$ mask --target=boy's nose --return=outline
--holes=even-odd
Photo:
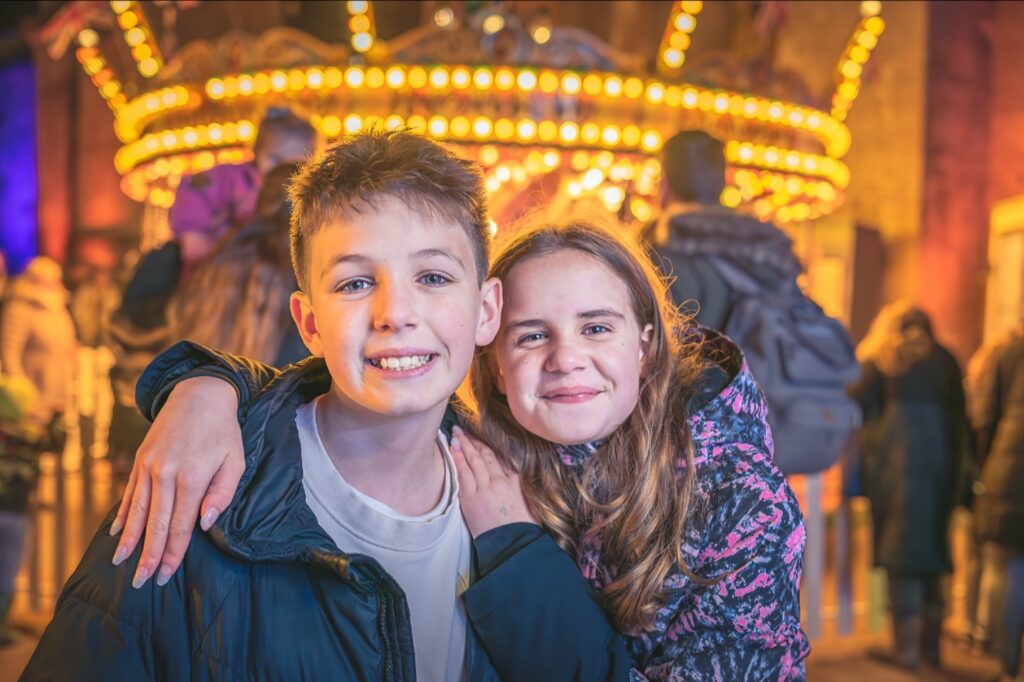
[[[379,331],[396,331],[404,328],[416,326],[418,319],[412,292],[401,287],[384,285],[379,287],[374,300],[373,315],[373,327]]]

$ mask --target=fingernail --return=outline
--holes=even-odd
[[[125,559],[127,556],[127,552],[125,546],[118,546],[112,561],[113,565],[116,566],[120,565]]]
[[[109,532],[109,536],[116,536],[123,528],[123,524],[119,519],[115,519],[111,525]]]
[[[461,445],[457,436],[453,436],[450,443],[450,447],[454,449],[461,449]]]
[[[453,432],[457,434],[463,434],[464,432],[460,427],[456,425],[457,426],[453,426]]]
[[[208,531],[217,519],[220,513],[218,509],[214,507],[210,507],[200,520],[200,526],[203,531]]]
[[[166,566],[161,566],[157,576],[156,582],[158,586],[162,586],[166,585],[173,573],[173,571],[170,567]]]
[[[137,589],[142,587],[151,575],[151,571],[148,567],[140,565],[137,570],[132,582],[133,588]]]

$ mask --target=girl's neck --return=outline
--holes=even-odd
[[[316,406],[318,432],[330,459],[346,482],[361,492],[404,514],[417,515],[425,513],[436,507],[444,488],[445,464],[437,444],[438,431],[445,405],[434,411],[399,418],[365,413],[353,414],[332,391],[319,399]]]

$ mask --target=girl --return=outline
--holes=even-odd
[[[463,512],[474,538],[478,573],[464,597],[469,618],[504,679],[544,678],[561,638],[577,637],[575,631],[548,626],[573,621],[550,576],[559,574],[564,554],[535,551],[546,532],[568,553],[626,642],[634,679],[803,679],[808,643],[800,628],[798,591],[804,538],[802,517],[789,485],[773,463],[765,402],[734,344],[710,331],[685,328],[667,302],[664,284],[640,248],[593,224],[576,222],[561,226],[538,226],[520,233],[497,256],[491,273],[503,280],[505,296],[501,330],[494,344],[479,350],[470,379],[482,435],[499,453],[457,430],[452,449],[459,466]],[[150,466],[167,475],[166,461],[175,460],[169,440],[150,449],[162,453],[164,462],[139,464],[140,500],[129,506],[130,488],[114,525],[140,527],[148,501]],[[619,669],[615,643],[594,642],[587,662],[607,660],[604,679]],[[524,633],[549,627],[553,649],[523,647]],[[179,496],[200,497],[203,485],[179,485]],[[236,386],[244,397],[254,377],[245,375]],[[130,553],[138,535],[122,540]],[[544,600],[531,599],[531,591],[546,591]],[[161,414],[166,424],[186,417]],[[207,497],[203,521],[215,505]],[[189,428],[203,430],[190,413]],[[496,595],[496,585],[504,585],[505,598]]]

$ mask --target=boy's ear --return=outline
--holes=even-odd
[[[639,360],[641,369],[645,368],[645,364],[653,335],[654,328],[652,324],[648,323],[642,331],[640,341],[640,347]]]
[[[290,311],[304,344],[313,356],[323,357],[323,349],[313,310],[307,295],[300,291],[295,291],[290,298]]]
[[[486,346],[493,341],[500,327],[502,304],[502,285],[500,279],[492,278],[485,281],[481,288],[481,304],[480,315],[476,331],[475,342],[476,346]]]

